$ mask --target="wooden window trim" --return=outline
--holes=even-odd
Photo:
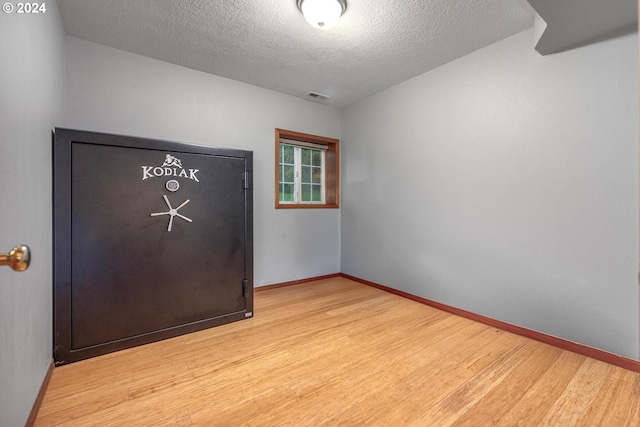
[[[336,139],[319,136],[281,129],[275,129],[275,209],[334,209],[339,208],[339,170],[340,172],[339,157],[340,141]],[[279,190],[279,172],[280,140],[283,139],[325,145],[327,149],[325,156],[325,192],[324,203],[280,203]]]

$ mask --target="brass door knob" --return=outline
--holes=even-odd
[[[24,245],[20,245],[15,247],[8,253],[0,254],[0,266],[10,266],[14,270],[20,272],[25,270],[29,267],[30,261],[30,250],[28,246]]]

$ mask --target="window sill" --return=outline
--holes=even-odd
[[[305,204],[301,203],[297,204],[282,204],[278,203],[275,207],[277,209],[339,209],[339,205],[335,204]]]

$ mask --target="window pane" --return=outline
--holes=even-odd
[[[279,185],[279,198],[280,202],[300,203],[323,202],[323,185],[322,178],[323,174],[322,165],[322,161],[324,153],[320,150],[303,147],[280,144]],[[296,194],[296,188],[300,188],[300,194]]]
[[[283,176],[284,174],[284,182],[290,183],[294,183],[294,179],[295,171],[294,166],[283,166],[284,171]]]
[[[321,186],[319,185],[313,185],[312,194],[312,201],[316,202],[320,202],[322,201]]]
[[[303,183],[310,183],[311,181],[311,167],[307,166],[302,166],[301,170],[302,174],[301,181]]]
[[[302,184],[301,187],[301,201],[306,202],[311,201],[311,184]]]
[[[294,185],[292,184],[281,184],[280,189],[280,201],[293,202],[294,200]]]
[[[294,148],[293,146],[285,145],[281,145],[281,163],[292,164],[294,163]]]
[[[312,150],[307,148],[303,148],[301,149],[302,155],[302,165],[310,165],[311,163],[311,152]]]

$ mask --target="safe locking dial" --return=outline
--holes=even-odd
[[[171,233],[173,221],[174,216],[177,216],[190,223],[193,221],[191,219],[178,213],[179,208],[180,209],[190,202],[190,199],[188,199],[181,204],[176,208],[172,208],[171,204],[168,199],[166,195],[162,195],[164,200],[170,211],[165,212],[151,213],[150,216],[155,217],[153,216],[170,215],[167,231]]]

